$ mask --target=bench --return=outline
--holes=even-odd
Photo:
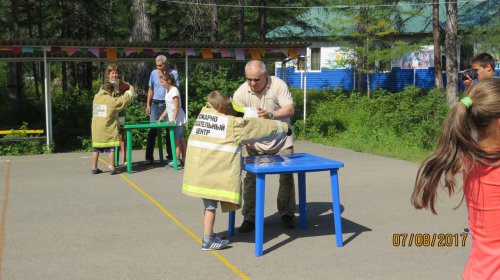
[[[44,133],[44,129],[34,129],[16,130],[13,129],[9,130],[0,130],[0,135],[17,134],[31,134],[40,135]],[[29,140],[27,141],[34,140],[45,140],[47,136],[30,136],[28,137],[12,137],[6,138],[4,137],[0,138],[0,142],[13,142],[22,141]]]

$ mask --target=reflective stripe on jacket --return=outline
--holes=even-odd
[[[211,199],[221,201],[222,212],[232,211],[240,208],[242,199],[241,184],[241,169],[242,165],[241,150],[241,144],[250,143],[266,138],[279,139],[283,138],[288,130],[288,124],[279,121],[257,118],[245,119],[219,113],[208,104],[200,113],[191,132],[187,146],[185,166],[183,181],[183,193],[190,196]]]

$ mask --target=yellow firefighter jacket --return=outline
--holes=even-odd
[[[101,89],[95,96],[93,102],[93,113],[91,130],[92,134],[92,145],[97,148],[114,147],[119,145],[119,134],[118,112],[123,110],[132,100],[135,93],[134,88],[130,85],[130,89],[125,92],[125,94],[119,97],[112,97],[110,93]]]
[[[223,212],[233,211],[241,207],[241,170],[242,166],[241,145],[265,139],[280,139],[286,136],[289,127],[285,122],[257,118],[245,119],[220,113],[208,103],[199,114],[192,130],[188,141],[183,182],[183,193],[190,196],[211,199],[221,201],[221,208]]]

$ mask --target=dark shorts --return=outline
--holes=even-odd
[[[95,147],[93,148],[93,152],[104,153],[110,153],[115,151],[115,147],[103,147],[99,148]]]
[[[217,207],[218,201],[210,199],[207,199],[203,198],[203,202],[206,210],[213,210],[217,209]]]
[[[180,139],[184,137],[184,127],[182,126],[176,126],[174,130],[174,135],[175,139]]]

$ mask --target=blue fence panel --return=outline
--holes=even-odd
[[[385,88],[383,85],[382,88],[383,88],[393,92],[402,90],[403,89],[407,86],[409,85],[413,85],[414,81],[414,77],[413,69],[409,69],[393,68],[391,72],[388,74],[390,74],[387,82]]]
[[[394,67],[391,72],[383,73],[376,73],[370,74],[370,87],[372,90],[380,88],[393,92],[402,91],[406,86],[413,85],[423,89],[430,89],[434,88],[434,68],[422,69],[403,69]],[[354,77],[352,69],[323,69],[319,72],[307,72],[307,89],[324,89],[331,88],[335,89],[339,88],[347,90],[352,90],[358,88],[356,76]],[[291,88],[303,88],[304,73],[295,72],[295,68],[291,67],[286,69],[285,77],[281,77]],[[363,75],[362,80],[363,84],[363,88],[366,88],[366,75]],[[465,90],[463,83],[459,81],[459,90]],[[446,73],[443,73],[443,83],[446,88]],[[276,68],[276,73],[280,73],[280,68]],[[495,71],[500,75],[500,69]],[[353,83],[355,79],[356,84]]]
[[[307,89],[315,89],[340,88],[348,90],[353,90],[353,74],[352,70],[348,69],[336,69],[332,70],[328,69],[323,69],[322,71],[314,72],[307,72]],[[284,77],[280,76],[288,85],[294,88],[303,88],[304,78],[304,73],[298,72],[295,71],[295,68],[291,67],[286,69]],[[280,68],[276,68],[276,73],[281,73]]]
[[[434,88],[434,68],[430,68],[428,69],[417,69],[416,72],[415,86],[416,86],[423,89],[430,89]]]
[[[352,90],[353,88],[353,79],[354,79],[352,70],[348,69],[324,69],[319,72],[307,72],[307,86],[311,85],[315,88],[320,89],[326,89],[330,88],[335,89],[341,88],[339,89]]]

